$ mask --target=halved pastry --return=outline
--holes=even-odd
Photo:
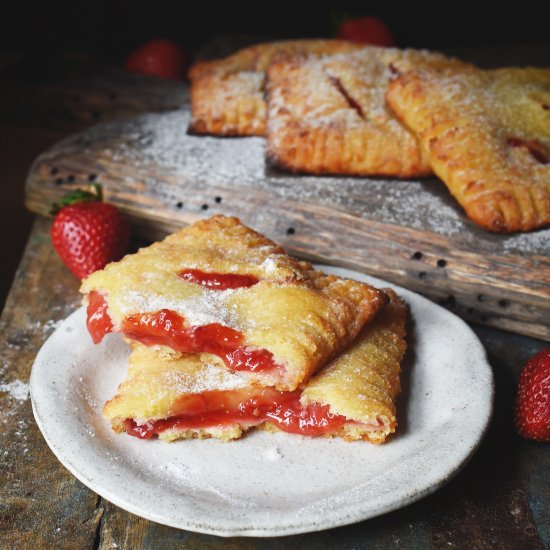
[[[238,438],[247,428],[263,423],[287,432],[311,436],[323,435],[343,437],[350,440],[363,439],[380,444],[396,427],[394,399],[399,391],[400,362],[405,352],[405,304],[390,290],[391,302],[374,321],[365,327],[356,342],[328,365],[307,384],[304,390],[286,392],[270,387],[253,386],[240,374],[226,369],[218,358],[209,354],[186,354],[177,358],[134,343],[126,380],[119,387],[117,393],[104,407],[104,415],[111,423],[114,430],[145,439],[155,436],[169,441],[194,437],[215,437],[227,440]]]
[[[383,175],[402,178],[426,176],[432,173],[427,155],[422,149],[415,135],[400,122],[386,105],[384,97],[389,80],[398,73],[414,67],[430,66],[446,70],[465,64],[455,59],[449,59],[441,54],[425,51],[375,47],[366,47],[358,51],[319,58],[305,58],[273,62],[268,69],[268,89],[267,159],[273,165],[289,171],[318,174]]]
[[[235,136],[265,135],[266,107],[264,96],[265,72],[271,60],[297,55],[312,54],[319,55],[355,50],[362,46],[353,43],[337,40],[297,40],[259,44],[239,51],[225,59],[210,61],[198,62],[191,67],[189,74],[191,85],[190,93],[192,118],[189,128],[189,133]]]
[[[406,326],[407,308],[405,303],[393,290],[383,289],[390,299],[389,303],[375,319],[364,327],[356,341],[308,381],[300,397],[298,407],[285,405],[275,414],[267,413],[269,427],[276,427],[281,430],[308,435],[322,435],[341,436],[348,440],[364,439],[374,443],[382,443],[390,433],[394,432],[397,425],[395,399],[401,389],[400,381],[401,363],[406,350]]]
[[[525,231],[550,225],[550,69],[524,68],[507,68],[494,70],[477,70],[446,75],[430,70],[414,71],[403,75],[390,84],[387,95],[388,102],[403,122],[416,133],[423,145],[435,173],[440,177],[471,219],[486,229],[497,232]]]
[[[374,317],[387,300],[384,293],[367,284],[321,273],[307,263],[290,258],[280,246],[245,226],[236,218],[218,216],[197,223],[94,273],[84,280],[81,287],[88,310],[88,328],[96,344],[109,332],[121,332],[128,338],[150,346],[165,346],[181,353],[211,353],[221,357],[228,368],[245,373],[253,383],[292,391],[354,339],[365,324]]]
[[[243,431],[261,422],[254,413],[257,407],[254,400],[267,399],[269,403],[277,398],[282,393],[272,388],[261,388],[248,385],[246,377],[225,367],[222,361],[214,355],[201,353],[176,356],[162,353],[153,348],[133,342],[127,376],[115,395],[104,407],[103,413],[116,432],[124,432],[142,439],[148,439],[154,435],[165,440],[214,437],[226,440],[238,438]]]

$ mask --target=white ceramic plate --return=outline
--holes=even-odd
[[[102,404],[112,396],[125,374],[128,349],[117,335],[108,335],[100,345],[94,346],[85,328],[85,311],[79,309],[62,323],[40,350],[31,373],[31,393],[35,417],[44,437],[57,457],[78,479],[105,498],[128,511],[160,523],[184,529],[225,536],[278,536],[314,531],[352,523],[402,507],[430,493],[448,481],[471,456],[484,433],[492,410],[493,378],[481,344],[466,324],[448,311],[411,292],[349,270],[323,267],[325,271],[383,286],[393,286],[409,302],[411,313],[409,352],[404,364],[403,391],[399,399],[399,430],[383,445],[319,438],[312,439],[283,433],[253,432],[239,441],[224,443],[216,440],[184,441],[169,444],[155,440],[143,441],[125,434],[115,435],[101,415]]]

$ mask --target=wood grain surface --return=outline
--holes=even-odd
[[[179,530],[154,523],[126,512],[100,497],[76,480],[52,454],[32,418],[31,402],[24,390],[28,385],[32,363],[39,348],[60,321],[79,305],[78,282],[65,268],[53,250],[49,238],[49,221],[40,217],[36,222],[1,319],[0,366],[0,548],[10,550],[39,548],[72,549],[218,549],[273,549],[425,548],[542,549],[550,545],[550,446],[520,440],[515,434],[511,420],[515,389],[521,366],[530,355],[544,347],[543,342],[516,335],[507,335],[494,329],[478,327],[476,331],[486,349],[495,373],[496,387],[495,414],[484,441],[468,465],[447,485],[432,495],[403,509],[357,524],[318,533],[270,539],[222,538]]]
[[[424,294],[468,320],[550,341],[550,229],[508,236],[489,234],[468,220],[440,181],[434,179],[422,181],[385,180],[374,178],[341,178],[292,175],[275,171],[264,163],[264,141],[260,138],[228,139],[185,135],[190,113],[184,108],[160,114],[149,114],[95,126],[59,143],[36,159],[26,182],[26,204],[35,213],[46,214],[50,204],[67,190],[96,181],[104,186],[106,198],[121,208],[134,225],[135,234],[151,241],[200,218],[219,213],[237,215],[246,223],[284,245],[291,253],[320,262],[345,266],[377,276]]]

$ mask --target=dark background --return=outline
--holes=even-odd
[[[460,10],[451,2],[424,3],[420,2],[331,2],[320,8],[318,3],[258,2],[253,4],[169,1],[147,3],[119,0],[87,2],[46,2],[36,6],[23,1],[12,7],[0,19],[0,48],[1,52],[22,51],[63,51],[84,52],[100,56],[107,62],[121,58],[134,48],[151,37],[160,36],[175,40],[192,52],[219,35],[242,34],[287,38],[332,36],[335,30],[334,18],[346,14],[351,16],[372,15],[380,17],[391,29],[400,47],[450,48],[463,45],[496,46],[500,45],[549,43],[550,4],[546,2],[516,2],[514,8],[503,7],[504,3],[477,3],[470,9],[463,9],[468,3],[459,2]]]
[[[151,38],[162,37],[176,41],[193,57],[208,43],[221,36],[244,35],[247,41],[278,38],[323,37],[335,36],[336,21],[346,13],[350,16],[375,15],[387,23],[400,47],[422,47],[443,50],[452,53],[466,49],[505,48],[509,51],[550,43],[550,4],[543,2],[520,2],[512,9],[496,4],[479,3],[469,8],[454,9],[452,3],[390,2],[333,2],[321,7],[317,3],[259,2],[249,4],[170,1],[145,3],[120,0],[87,2],[49,2],[35,5],[24,1],[10,3],[8,8],[4,7],[0,19],[0,101],[7,101],[1,91],[2,81],[27,78],[31,72],[38,79],[52,78],[41,59],[56,57],[107,66],[121,66],[126,55]],[[4,243],[0,287],[0,308],[10,284],[33,218],[23,207],[23,184],[32,160],[48,146],[62,138],[67,130],[15,124],[0,119],[0,168],[1,172],[0,229]],[[19,76],[13,67],[27,67],[26,77]],[[490,54],[484,53],[486,64],[490,66]],[[10,111],[13,107],[4,105],[2,112]]]

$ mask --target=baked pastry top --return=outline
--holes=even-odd
[[[271,389],[249,387],[245,377],[224,367],[220,359],[210,354],[185,354],[179,357],[160,353],[153,348],[133,343],[126,379],[120,385],[115,396],[104,405],[103,414],[111,423],[114,430],[118,432],[124,431],[142,438],[148,438],[155,434],[160,438],[169,441],[180,439],[214,437],[226,440],[239,438],[243,431],[258,423],[251,414],[239,414],[238,405],[249,399],[251,392],[259,393],[263,391],[279,393]]]
[[[359,45],[349,42],[337,40],[294,40],[259,44],[239,51],[225,59],[195,63],[190,69],[189,76],[191,83],[190,95],[192,116],[189,128],[189,133],[235,136],[265,135],[266,107],[264,96],[265,72],[268,66],[273,60],[296,55],[321,55],[358,49]]]
[[[507,68],[492,70],[470,70],[464,73],[442,75],[430,70],[414,71],[404,74],[390,84],[386,99],[402,121],[416,133],[428,154],[431,166],[472,220],[486,229],[503,233],[529,230],[550,225],[550,69],[524,68]]]
[[[180,352],[210,352],[222,357],[227,366],[247,374],[255,384],[274,385],[279,389],[293,390],[355,338],[365,323],[372,319],[387,301],[385,294],[367,284],[321,273],[307,263],[290,258],[281,247],[232,218],[218,216],[199,222],[94,273],[84,280],[81,287],[88,310],[88,327],[96,343],[108,332],[122,332],[126,337],[150,345],[163,345]]]
[[[398,73],[416,67],[431,66],[443,71],[464,65],[459,61],[433,52],[375,47],[365,47],[358,51],[319,58],[285,60],[272,63],[268,70],[268,94],[267,159],[271,164],[290,171],[319,174],[380,175],[396,177],[417,177],[432,174],[429,161],[414,134],[400,122],[386,105],[384,97],[388,81]]]
[[[351,439],[363,438],[375,443],[383,442],[389,433],[393,433],[397,425],[395,399],[401,389],[400,381],[401,363],[406,350],[406,327],[407,305],[393,290],[383,289],[391,300],[381,313],[370,323],[366,325],[356,340],[342,353],[311,379],[301,395],[300,403],[305,407],[315,403],[322,405],[329,405],[332,413],[353,419],[356,423],[345,423],[339,434]],[[376,429],[366,430],[365,426],[374,425]]]
[[[271,387],[251,386],[242,375],[225,368],[221,360],[212,354],[184,354],[178,357],[164,354],[153,348],[133,343],[127,376],[115,395],[104,407],[104,415],[111,423],[114,430],[146,439],[155,436],[168,441],[198,437],[215,437],[227,440],[237,438],[246,430],[263,422],[288,432],[309,435],[340,436],[350,440],[363,439],[380,444],[396,427],[394,399],[400,390],[399,377],[400,365],[405,349],[405,304],[391,291],[387,291],[392,300],[377,318],[364,328],[357,340],[310,381],[303,391],[283,392]]]

